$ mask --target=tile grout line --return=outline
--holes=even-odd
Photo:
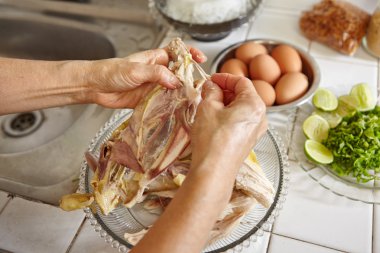
[[[4,205],[2,209],[0,209],[0,215],[1,215],[12,199],[11,195],[8,195],[7,199],[8,197],[8,199]]]
[[[273,231],[272,230],[269,234],[268,245],[267,243],[266,253],[269,253],[269,249],[271,244],[271,240],[273,235]]]
[[[0,253],[16,253],[14,252],[13,252],[3,249],[0,248]]]
[[[285,8],[277,6],[271,5],[267,5],[265,6],[264,6],[267,13],[272,14],[279,14],[293,16],[297,16],[304,10],[295,8],[289,7],[291,8]]]
[[[247,31],[244,37],[244,41],[248,40],[248,37],[251,30],[253,26],[254,20],[255,19],[251,20],[248,24]]]
[[[244,39],[245,41],[248,40],[249,34],[253,26],[255,21],[260,14],[260,9],[263,5],[260,8],[260,5],[258,11],[257,9],[255,15],[249,20],[247,29]]]
[[[346,252],[329,246],[326,246],[319,244],[307,241],[299,239],[289,236],[283,235],[276,233],[273,232],[274,236],[275,235],[289,239],[291,239],[301,242],[317,246],[324,248],[330,249],[335,251],[342,252]]]
[[[14,194],[16,193],[11,193],[7,192],[11,199],[15,198],[19,198],[27,201],[32,202],[39,204],[44,204],[52,207],[59,208],[60,208],[58,204],[58,206],[51,203],[50,203],[36,199],[28,197],[22,195]]]
[[[292,128],[290,134],[290,136],[286,136],[287,140],[287,151],[288,161],[298,162],[297,161],[297,159],[293,159],[289,158],[289,156],[291,152],[292,137],[293,137],[295,125],[296,120],[298,111],[300,109],[296,108],[294,110],[294,118],[292,121]],[[271,242],[272,234],[276,234],[274,233],[274,229],[276,222],[274,222],[272,227],[270,231],[266,231],[270,233],[270,235],[268,243],[266,252],[268,253],[269,251],[270,244]],[[308,53],[310,50],[312,41],[309,40],[308,45]],[[248,37],[248,34],[247,35]]]
[[[290,157],[292,149],[293,138],[295,129],[295,123],[297,119],[297,116],[299,109],[297,106],[296,108],[294,108],[292,113],[290,114],[293,115],[294,115],[294,117],[291,122],[287,122],[290,124],[290,123],[292,124],[290,132],[287,137],[288,138],[287,143],[287,151],[288,161],[293,161],[291,160],[297,161],[297,159],[291,159]],[[289,121],[289,119],[287,120]]]
[[[72,247],[76,240],[79,234],[82,230],[87,219],[85,216],[81,224],[75,234],[68,247],[66,251],[66,253],[69,253],[71,251]]]
[[[315,58],[323,60],[335,61],[336,62],[348,64],[355,65],[360,65],[368,67],[377,67],[378,64],[373,62],[368,61],[358,62],[354,62],[354,60],[348,60],[352,58],[341,59],[343,58],[334,58],[329,56],[323,55],[317,53],[313,53],[309,52],[310,55]]]
[[[371,226],[372,230],[371,243],[371,251],[372,253],[376,252],[374,250],[374,229],[375,213],[375,206],[376,205],[372,204],[372,228]]]

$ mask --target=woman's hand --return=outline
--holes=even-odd
[[[192,168],[202,169],[209,168],[211,169],[220,167],[237,170],[259,138],[264,134],[267,128],[267,123],[265,114],[266,110],[265,105],[257,93],[249,79],[228,74],[214,74],[211,81],[206,83],[203,90],[203,100],[199,106],[196,116],[195,122],[192,129]],[[218,164],[229,164],[229,166],[218,166]]]
[[[166,67],[169,61],[169,57],[166,49],[156,49],[134,54],[128,57],[93,61],[70,60],[64,61],[48,61],[17,59],[0,57],[0,115],[74,104],[82,104],[95,103],[112,108],[134,108],[141,98],[149,92],[157,83],[168,88],[175,88],[179,83],[176,77]],[[198,49],[190,48],[190,52],[195,60],[201,63],[207,59]]]
[[[192,159],[191,168],[187,174],[186,179],[165,211],[151,228],[141,241],[131,250],[135,253],[146,252],[164,253],[169,252],[183,252],[188,253],[201,252],[209,238],[209,234],[220,214],[225,208],[229,200],[238,169],[257,140],[266,130],[265,105],[256,92],[251,81],[245,78],[224,74],[214,74],[211,81],[204,86],[204,100],[199,105],[192,131]],[[151,245],[156,245],[153,249]]]
[[[143,97],[157,84],[159,84],[166,88],[173,89],[179,86],[179,81],[176,77],[167,67],[169,60],[167,49],[156,49],[141,52],[131,55],[125,58],[111,59],[102,60],[94,62],[91,70],[93,77],[90,82],[91,91],[90,99],[95,103],[112,108],[134,108],[139,101]],[[195,60],[200,63],[206,61],[205,55],[200,51],[194,48],[190,48],[190,52]]]

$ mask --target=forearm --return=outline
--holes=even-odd
[[[86,92],[88,89],[88,82],[87,77],[91,63],[87,61],[43,61],[0,58],[0,114],[7,114],[16,112],[29,111],[50,107],[81,103],[85,102]]]
[[[230,198],[236,174],[237,169],[232,166],[223,168],[214,163],[214,165],[203,163],[194,173],[191,169],[185,181],[178,191],[175,197],[165,211],[137,246],[133,248],[132,253],[143,252],[168,253],[175,252],[190,253],[201,252],[209,238],[209,234],[212,228],[220,214],[226,206]]]

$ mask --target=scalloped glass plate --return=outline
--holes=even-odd
[[[318,165],[308,160],[304,152],[304,145],[306,138],[303,133],[302,126],[305,119],[310,116],[314,109],[313,105],[311,103],[307,103],[299,107],[298,112],[289,118],[294,122],[293,137],[291,148],[297,160],[304,171],[308,173],[308,175],[316,181],[322,186],[336,194],[342,196],[344,196],[350,199],[373,204],[380,204],[380,181],[374,180],[367,183],[358,183],[354,177],[346,176],[341,176],[336,173],[327,165]]]
[[[203,252],[223,252],[232,248],[234,252],[240,252],[244,247],[248,247],[252,241],[256,241],[257,237],[263,234],[264,229],[268,230],[273,222],[283,204],[288,183],[288,162],[284,146],[280,138],[274,129],[270,129],[260,140],[254,148],[258,159],[268,179],[272,182],[276,192],[274,203],[269,208],[265,208],[260,205],[256,205],[243,219],[230,235],[207,246]],[[86,215],[95,229],[106,242],[110,243],[112,247],[118,248],[119,252],[127,252],[133,245],[123,238],[125,233],[135,233],[145,229],[153,223],[158,217],[145,211],[139,204],[130,209],[122,206],[117,208],[107,216],[102,214],[98,206],[93,211],[89,208],[84,209]],[[114,130],[132,114],[132,110],[121,110],[119,113],[112,117],[98,133],[92,141],[88,150],[96,156],[98,156],[100,147],[111,135]],[[92,191],[90,184],[93,173],[84,160],[81,169],[79,191],[83,193]]]

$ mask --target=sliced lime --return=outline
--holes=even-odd
[[[326,111],[331,111],[335,110],[338,106],[338,101],[336,97],[330,90],[323,88],[319,88],[315,93],[312,99],[313,105],[317,108]]]
[[[338,125],[339,125],[342,120],[342,117],[336,110],[329,112],[317,109],[317,110],[312,113],[315,114],[316,114],[324,118],[329,124],[330,128],[334,128]]]
[[[352,116],[356,111],[358,106],[358,102],[356,98],[356,97],[349,95],[343,95],[338,98],[338,107],[336,111],[341,117],[350,116]]]
[[[329,128],[329,123],[322,117],[316,114],[309,116],[303,123],[303,129],[305,136],[309,139],[310,139],[321,142],[323,140],[327,139],[328,135]]]
[[[314,162],[321,164],[329,164],[333,162],[334,158],[332,152],[322,144],[316,141],[312,140],[306,140],[305,142],[304,149],[305,153],[308,158]]]
[[[351,96],[355,97],[358,103],[357,108],[358,111],[366,111],[371,110],[375,107],[376,103],[376,99],[374,95],[373,95],[369,86],[365,83],[360,83],[354,86],[353,86],[350,92]]]

